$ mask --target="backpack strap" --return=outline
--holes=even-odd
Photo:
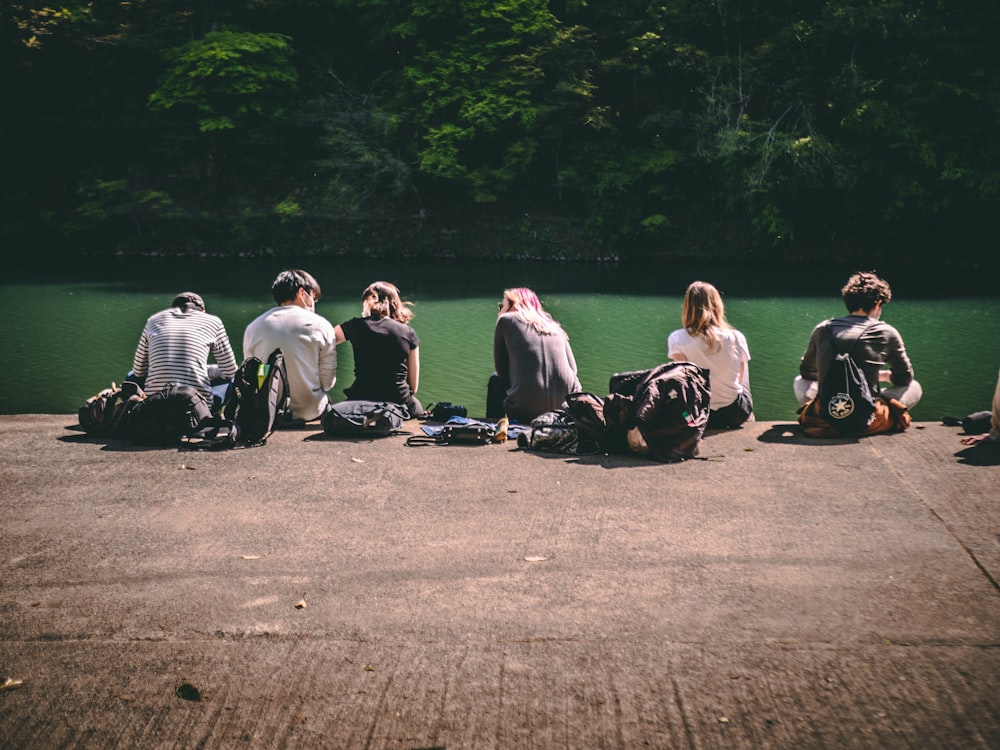
[[[428,445],[446,445],[445,441],[442,440],[440,435],[410,435],[406,440],[405,445],[410,447]]]
[[[864,335],[874,324],[875,320],[869,319],[865,325],[860,327],[860,331],[858,331],[856,335],[845,337],[845,339],[850,344],[845,351],[839,351],[838,340],[834,334],[831,325],[827,324],[826,329],[834,351],[835,355],[846,354],[851,354],[858,343]]]

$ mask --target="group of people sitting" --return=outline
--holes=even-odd
[[[276,305],[257,317],[247,326],[243,341],[243,355],[266,361],[273,350],[281,349],[288,379],[292,418],[304,423],[320,419],[330,406],[329,392],[335,384],[337,372],[337,345],[350,340],[354,351],[356,381],[345,392],[348,398],[401,403],[414,416],[424,413],[416,397],[419,375],[419,339],[408,323],[413,314],[395,286],[386,282],[374,282],[362,293],[362,315],[334,326],[314,310],[322,294],[320,285],[310,273],[298,269],[280,272],[271,287]],[[150,393],[172,384],[194,387],[207,402],[218,408],[225,390],[237,371],[237,362],[222,320],[206,311],[202,297],[187,291],[175,297],[170,308],[150,316],[144,328],[134,358],[132,376]]]
[[[361,295],[361,316],[334,325],[314,311],[322,290],[313,275],[297,269],[280,272],[271,288],[276,305],[249,323],[243,338],[243,356],[263,359],[280,347],[286,364],[293,419],[306,423],[321,419],[330,406],[329,392],[337,379],[337,345],[350,340],[354,353],[355,381],[345,392],[346,398],[403,404],[412,418],[425,415],[417,395],[419,384],[419,337],[409,324],[414,314],[395,285],[380,280],[369,285]],[[507,419],[525,424],[544,413],[560,409],[568,394],[581,391],[576,361],[564,328],[547,313],[535,292],[524,287],[505,290],[499,304],[493,344],[494,370],[487,384],[486,420]],[[892,296],[889,284],[874,273],[860,272],[851,276],[841,291],[848,315],[823,321],[813,330],[792,387],[803,412],[819,396],[822,377],[841,351],[847,351],[862,371],[873,394],[905,411],[920,401],[922,391],[898,331],[880,318]],[[218,406],[224,387],[237,371],[236,359],[222,320],[206,311],[203,299],[194,292],[178,294],[170,308],[153,315],[147,322],[134,357],[133,372],[148,393],[171,384],[195,387],[205,400]],[[690,362],[710,373],[709,429],[738,428],[753,416],[753,403],[749,380],[750,353],[745,335],[727,322],[721,293],[711,284],[696,280],[686,289],[681,314],[682,327],[669,334],[666,353],[670,360]],[[971,441],[1000,440],[1000,385],[998,381],[991,432]]]

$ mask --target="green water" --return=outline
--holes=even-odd
[[[569,333],[584,389],[604,396],[612,373],[649,367],[665,361],[666,334],[678,327],[683,291],[695,277],[715,283],[725,294],[729,321],[746,334],[751,350],[751,385],[758,420],[793,420],[796,407],[790,386],[812,327],[823,318],[844,314],[837,291],[852,269],[739,268],[696,265],[655,269],[567,265],[354,263],[303,261],[291,263],[253,259],[232,263],[201,261],[133,261],[131,266],[74,268],[55,274],[21,274],[0,284],[0,345],[8,363],[8,386],[0,391],[0,413],[74,413],[87,397],[127,372],[146,317],[167,306],[175,293],[189,289],[202,293],[210,311],[223,319],[239,359],[245,325],[271,305],[270,284],[278,270],[294,265],[308,269],[319,279],[325,294],[316,311],[336,324],[359,313],[359,292],[378,277],[395,282],[416,307],[413,325],[421,339],[421,379],[419,396],[425,405],[441,400],[464,404],[477,416],[485,411],[485,383],[492,370],[492,334],[497,302],[504,286],[531,286]],[[913,412],[915,420],[928,421],[988,408],[1000,363],[1000,298],[986,295],[986,279],[963,282],[964,296],[948,296],[942,279],[903,279],[887,273],[896,297],[885,309],[884,319],[900,330],[926,395]],[[353,380],[350,345],[340,348],[336,400]]]

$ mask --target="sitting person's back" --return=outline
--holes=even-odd
[[[823,321],[814,328],[800,364],[800,372],[794,383],[795,395],[800,405],[810,405],[822,391],[822,379],[836,361],[838,355],[846,353],[862,372],[872,396],[882,396],[884,404],[893,401],[908,409],[917,404],[922,396],[922,388],[914,376],[913,368],[900,335],[894,327],[881,320],[882,308],[893,297],[888,283],[873,273],[855,273],[842,289],[842,296],[849,315]]]
[[[335,337],[332,324],[315,312],[315,305],[322,295],[319,284],[310,274],[301,270],[287,270],[279,274],[272,286],[272,294],[277,304],[250,323],[245,332],[243,346],[244,358],[254,356],[265,363],[275,348],[281,349],[287,372],[293,418],[309,421],[319,418],[326,410],[329,403],[328,392],[335,384],[337,363]]]
[[[407,324],[414,317],[408,303],[402,301],[398,288],[388,282],[378,281],[368,286],[362,294],[362,317],[353,318],[338,325],[334,328],[337,344],[350,340],[353,349],[355,369],[355,382],[344,391],[349,399],[398,403],[406,407],[412,417],[423,415],[423,407],[415,395],[419,386],[419,339],[413,328]]]
[[[504,290],[494,333],[494,374],[490,379],[487,391],[487,418],[494,419],[506,416],[525,424],[544,412],[560,409],[567,395],[581,390],[575,358],[564,330],[542,307],[537,295],[527,287]]]
[[[193,292],[185,292],[175,297],[170,308],[156,313],[147,320],[134,356],[133,375],[142,385],[143,390],[151,394],[173,385],[194,387],[208,404],[212,403],[212,382],[219,379],[228,380],[236,373],[237,365],[224,324],[219,317],[207,313],[201,296]],[[209,357],[215,359],[216,367],[209,366]]]
[[[713,285],[706,282],[696,281],[688,286],[682,308],[683,328],[673,331],[668,338],[668,357],[674,361],[688,361],[710,372],[711,392],[711,413],[708,423],[708,428],[735,428],[746,422],[752,414],[753,404],[749,384],[749,350],[745,336],[727,322],[721,295]]]

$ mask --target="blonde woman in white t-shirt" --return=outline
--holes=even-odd
[[[751,417],[753,406],[749,383],[749,349],[744,335],[726,321],[722,298],[718,290],[710,283],[695,280],[688,288],[685,294],[682,311],[682,328],[674,331],[668,337],[668,357],[674,361],[689,361],[710,372],[711,394],[709,428],[737,428]]]

